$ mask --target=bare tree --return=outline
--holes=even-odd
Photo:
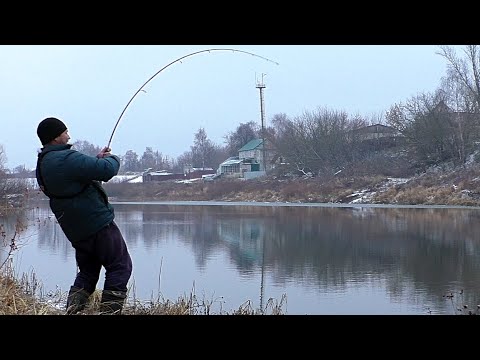
[[[213,158],[215,150],[215,147],[211,140],[208,139],[207,134],[204,128],[200,128],[195,135],[194,144],[191,148],[192,158],[192,165],[196,167],[201,167],[203,168],[212,166]]]
[[[168,156],[164,156],[161,152],[157,151],[154,151],[153,153],[155,161],[155,166],[157,170],[161,170],[165,169],[166,170],[171,168],[171,162]]]
[[[149,169],[153,169],[157,170],[157,166],[156,159],[155,155],[151,147],[146,147],[146,149],[140,159],[140,166],[141,166],[143,170]]]
[[[20,178],[26,178],[30,176],[31,175],[31,171],[24,166],[26,165],[17,165],[13,170],[13,174],[15,174],[15,177]]]
[[[291,168],[305,174],[314,171],[308,166],[307,153],[307,148],[305,142],[306,136],[303,130],[303,125],[297,121],[289,119],[285,113],[273,115],[271,122],[275,130],[275,137],[272,142],[273,145],[278,154],[284,158]]]
[[[447,72],[447,76],[442,79],[441,87],[438,91],[442,96],[445,103],[451,108],[455,115],[451,120],[455,138],[455,147],[456,157],[463,162],[466,160],[467,154],[473,151],[476,141],[480,134],[480,58],[479,47],[476,45],[467,45],[463,50],[463,58],[458,55],[453,47],[445,46],[441,46],[438,54],[445,58],[448,64]]]
[[[447,69],[446,76],[442,78],[441,85],[434,94],[422,94],[410,99],[404,104],[397,104],[392,106],[387,116],[389,124],[403,133],[408,140],[411,150],[424,165],[431,164],[441,161],[452,160],[456,163],[465,163],[467,155],[475,149],[475,144],[480,134],[480,54],[478,45],[467,45],[463,50],[463,56],[457,54],[456,49],[450,46],[440,46],[437,53],[447,61]]]
[[[5,167],[6,162],[7,158],[4,147],[1,143],[0,146],[0,202],[10,205],[3,209],[7,209],[11,204],[13,202],[20,204],[25,200],[24,194],[26,190],[30,189],[32,187],[28,180],[26,179],[13,178],[9,176],[10,170]],[[27,171],[24,166],[21,167],[26,171]]]
[[[124,171],[130,171],[134,172],[140,170],[141,166],[141,165],[138,159],[138,155],[132,150],[128,150],[123,157],[122,161],[123,163]]]
[[[183,172],[185,168],[193,166],[192,164],[193,162],[193,158],[192,153],[191,151],[187,151],[177,157],[173,167],[173,170],[179,172]]]
[[[6,190],[8,182],[5,166],[7,159],[5,152],[4,147],[1,143],[0,145],[0,197],[6,194]]]
[[[234,132],[230,132],[229,134],[225,136],[225,141],[229,157],[238,155],[238,150],[247,143],[252,140],[260,137],[260,130],[258,125],[253,121],[245,123],[241,123]]]
[[[272,123],[275,129],[275,134],[273,143],[278,153],[286,158],[289,163],[301,173],[309,173],[325,175],[334,174],[352,162],[354,158],[352,148],[352,136],[349,132],[365,122],[357,117],[350,119],[345,112],[334,111],[322,108],[312,112],[305,111],[302,115],[291,120],[284,114],[275,115],[272,119]]]
[[[464,88],[466,95],[473,101],[475,108],[475,112],[480,112],[480,55],[478,45],[467,45],[464,49],[464,53],[465,57],[458,56],[454,48],[449,46],[440,46],[440,50],[436,53],[448,60],[447,61],[447,77],[452,81],[456,82],[459,86]]]
[[[91,156],[95,156],[101,151],[101,147],[84,140],[78,140],[72,143],[72,144],[74,148],[78,151]]]
[[[411,98],[404,103],[394,104],[386,115],[387,123],[401,132],[405,136],[410,153],[420,162],[421,166],[426,166],[449,160],[454,160],[460,162],[464,162],[465,146],[464,139],[469,136],[464,132],[466,128],[459,125],[458,115],[451,108],[446,105],[444,92],[438,92],[435,94],[423,93]]]
[[[0,144],[0,174],[4,172],[5,170],[5,165],[7,161],[7,158],[3,144]]]

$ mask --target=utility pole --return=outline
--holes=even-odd
[[[262,78],[261,82],[257,82],[256,88],[258,88],[260,93],[260,106],[261,124],[262,146],[262,157],[263,169],[266,174],[266,154],[265,133],[264,104],[263,90],[266,87],[263,81],[263,78],[265,74],[262,73]]]

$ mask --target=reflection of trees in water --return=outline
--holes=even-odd
[[[225,244],[229,250],[230,257],[234,259],[238,270],[242,274],[250,274],[256,265],[262,266],[262,258],[263,252],[262,248],[265,237],[265,232],[268,228],[265,219],[252,218],[248,218],[243,216],[241,218],[219,219],[217,226],[218,236]]]
[[[1,216],[0,221],[0,266],[5,262],[8,256],[12,239],[16,231],[16,225],[18,217],[25,218],[25,215],[23,214],[6,213]]]
[[[12,214],[6,215],[2,220],[2,224],[5,231],[5,242],[0,243],[0,265],[5,260],[10,249],[11,239],[15,235],[15,244],[17,247],[13,254],[15,260],[15,255],[20,253],[23,247],[36,246],[40,249],[62,254],[65,259],[69,256],[69,244],[66,243],[65,237],[49,209],[47,204],[46,208],[42,206],[29,208]],[[20,228],[17,228],[17,223],[21,224]],[[20,230],[16,235],[15,234],[16,230]]]
[[[191,247],[194,255],[197,267],[204,268],[208,260],[220,245],[217,234],[215,224],[215,214],[206,207],[191,207],[167,205],[163,206],[135,205],[115,204],[117,223],[121,224],[122,230],[128,243],[141,241],[148,250],[170,241],[182,243]],[[138,213],[135,217],[131,213]]]
[[[387,280],[387,286],[393,296],[400,296],[411,288],[426,288],[439,299],[445,294],[445,285],[456,282],[460,288],[478,289],[480,264],[478,256],[480,241],[475,236],[479,231],[479,224],[477,212],[473,210],[447,209],[369,209],[358,217],[358,210],[339,208],[307,208],[300,211],[279,210],[275,229],[268,233],[268,249],[275,252],[266,257],[266,263],[278,262],[282,266],[271,266],[279,273],[276,278],[280,279],[312,277],[307,282],[316,281],[319,288],[361,280],[365,273],[374,278]],[[307,275],[305,269],[310,271]]]
[[[48,203],[46,207],[38,207],[29,211],[28,215],[32,225],[29,228],[28,232],[32,237],[36,234],[37,247],[44,250],[48,250],[52,253],[60,253],[63,259],[66,259],[73,254],[73,249],[68,241],[50,209],[48,209]]]
[[[115,204],[117,221],[125,227],[124,231],[128,242],[141,238],[147,249],[152,248],[163,242],[171,241],[178,241],[191,247],[194,254],[197,266],[204,268],[208,260],[217,252],[224,248],[228,249],[230,256],[237,267],[238,271],[250,273],[254,266],[259,263],[261,255],[261,242],[265,235],[261,235],[265,230],[265,219],[257,218],[262,214],[256,211],[251,214],[241,210],[237,207],[164,205],[160,206]],[[131,215],[137,212],[142,215]]]
[[[460,288],[478,288],[480,263],[477,255],[480,246],[478,212],[473,210],[449,209],[360,208],[270,207],[240,206],[152,206],[139,205],[143,212],[142,229],[135,230],[146,244],[175,238],[192,247],[198,266],[204,266],[210,255],[220,246],[227,248],[232,261],[240,273],[249,274],[255,266],[260,266],[262,257],[262,242],[265,241],[265,266],[275,283],[282,284],[291,281],[308,284],[315,283],[318,289],[327,289],[333,287],[345,288],[349,283],[373,282],[377,281],[385,283],[392,297],[401,297],[406,292],[414,292],[415,288],[428,289],[436,298],[444,296],[446,284],[457,283]],[[132,205],[127,205],[128,213],[132,212]]]

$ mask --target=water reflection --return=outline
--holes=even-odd
[[[210,296],[223,299],[228,309],[237,307],[248,299],[261,308],[270,296],[280,300],[282,293],[288,296],[287,314],[426,314],[430,311],[441,314],[455,313],[454,305],[443,297],[447,292],[464,290],[462,302],[472,305],[477,304],[480,287],[479,234],[479,211],[469,209],[352,208],[253,206],[204,206],[133,204],[115,204],[117,221],[131,250],[134,266],[133,274],[137,298],[148,298],[159,291],[170,300],[189,292],[192,286]],[[75,266],[74,253],[45,204],[31,210],[25,215],[33,225],[23,236],[36,242],[37,246],[25,246],[22,252],[21,271],[32,265],[50,288],[60,284],[63,289],[69,288]]]

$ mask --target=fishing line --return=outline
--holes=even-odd
[[[160,73],[167,68],[172,65],[188,57],[202,53],[206,52],[223,51],[229,51],[247,54],[253,56],[257,57],[262,59],[273,63],[279,66],[279,63],[262,56],[256,54],[251,52],[236,49],[228,48],[214,48],[210,49],[206,49],[194,52],[183,56],[171,62],[159,70],[146,81],[134,94],[130,99],[122,111],[119,117],[116,122],[108,142],[107,148],[110,148],[111,143],[115,132],[121,119],[125,112],[128,107],[140,91],[147,92],[143,88],[154,78]]]

